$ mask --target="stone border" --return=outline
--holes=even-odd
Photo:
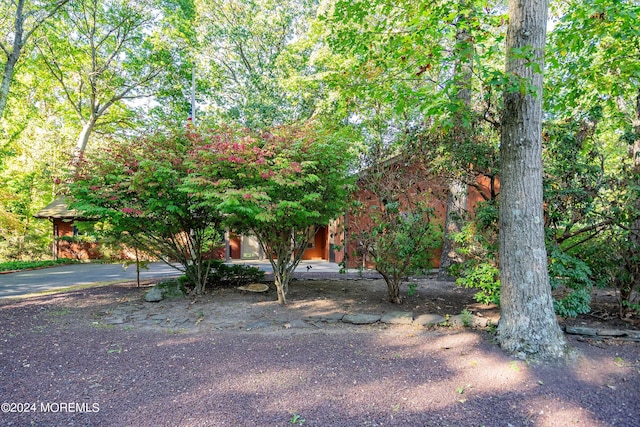
[[[600,340],[614,338],[623,340],[640,342],[640,331],[636,330],[603,329],[599,329],[587,327],[573,326],[563,326],[564,332],[570,335],[577,335],[582,337]]]
[[[382,314],[349,313],[335,312],[324,315],[309,316],[302,319],[286,321],[265,320],[247,324],[243,322],[223,321],[205,318],[201,319],[187,315],[174,319],[168,319],[166,315],[161,313],[150,313],[138,312],[139,307],[131,306],[115,308],[110,314],[102,319],[105,324],[122,326],[133,325],[168,328],[185,328],[191,326],[196,326],[201,323],[220,328],[238,328],[247,330],[263,329],[268,327],[281,326],[287,329],[300,329],[314,327],[321,327],[321,324],[335,324],[340,323],[356,325],[370,325],[378,323],[390,325],[400,325],[422,327],[465,327],[461,315],[444,317],[436,314],[424,314],[414,317],[413,312],[396,311]],[[629,341],[640,342],[640,330],[600,329],[576,326],[562,326],[563,331],[567,334],[595,340],[614,339]],[[492,325],[497,325],[499,319],[490,318],[473,315],[467,327],[484,329]]]

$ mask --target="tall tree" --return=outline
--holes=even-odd
[[[18,0],[0,6],[1,13],[7,17],[12,16],[12,20],[3,21],[0,25],[0,49],[6,58],[1,63],[3,69],[2,80],[0,84],[0,118],[3,117],[15,68],[19,58],[25,45],[32,35],[43,23],[47,19],[56,13],[63,6],[70,0],[44,1],[36,1]],[[4,27],[3,23],[10,23],[11,25]]]
[[[455,47],[457,54],[454,79],[455,83],[455,97],[459,102],[455,119],[455,125],[451,137],[464,144],[469,140],[471,122],[470,118],[471,104],[473,48],[472,38],[470,32],[470,16],[473,9],[468,0],[460,0],[458,4],[460,11],[456,24]],[[452,235],[461,231],[466,212],[468,195],[468,188],[466,182],[460,179],[452,178],[450,182],[447,197],[446,212],[442,250],[439,273],[441,277],[448,275],[447,270],[453,263],[463,261],[455,249],[453,243]]]
[[[304,36],[309,18],[314,11],[314,0],[289,0],[285,1],[259,0],[196,0],[200,37],[203,48],[201,57],[209,77],[214,83],[211,93],[212,107],[227,121],[237,121],[251,128],[257,128],[280,124],[293,120],[308,118],[311,111],[302,98],[288,90],[284,81],[301,71],[305,61],[303,57],[288,53],[289,46]]]
[[[152,83],[162,71],[169,57],[166,51],[157,51],[153,41],[161,15],[158,9],[149,4],[142,5],[128,0],[80,0],[73,3],[62,19],[47,28],[46,35],[38,44],[44,63],[61,86],[61,94],[74,109],[82,128],[76,144],[76,154],[84,153],[91,134],[100,121],[104,121],[116,107],[123,107],[122,101],[147,96],[152,92]],[[110,119],[116,122],[122,115]]]
[[[510,0],[507,39],[506,74],[513,82],[505,88],[501,130],[500,258],[501,297],[501,318],[498,328],[498,340],[504,349],[520,357],[547,358],[559,358],[567,352],[567,344],[557,322],[551,294],[545,245],[542,182],[542,139],[541,135],[543,67],[548,5],[547,0]]]

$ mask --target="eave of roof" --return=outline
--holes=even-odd
[[[71,209],[68,208],[69,204],[69,200],[64,196],[60,196],[53,201],[38,212],[34,216],[35,218],[48,219],[82,219],[82,217],[77,210]]]

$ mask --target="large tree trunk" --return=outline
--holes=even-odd
[[[456,64],[455,76],[456,98],[460,105],[455,119],[456,123],[452,136],[455,144],[468,144],[470,134],[470,120],[472,68],[473,59],[472,50],[472,41],[468,30],[470,5],[468,0],[460,0],[459,7],[463,12],[458,16],[458,28],[456,32],[456,52],[459,58]],[[468,194],[468,188],[467,184],[458,179],[451,179],[448,190],[442,252],[440,260],[439,275],[442,278],[448,277],[448,270],[451,265],[462,262],[462,257],[456,252],[452,238],[453,234],[461,232],[466,213]]]
[[[455,233],[459,233],[462,229],[464,218],[465,218],[468,195],[468,186],[464,183],[458,180],[453,180],[449,185],[448,189],[443,243],[438,275],[443,279],[449,277],[448,270],[453,264],[463,262],[462,258],[456,251],[452,237]]]
[[[628,270],[632,272],[637,271],[638,266],[634,264],[634,259],[640,251],[640,216],[637,215],[640,213],[640,200],[637,200],[634,207],[636,216],[631,224],[629,236],[630,251],[628,258]],[[636,177],[640,177],[640,90],[639,90],[636,96],[635,115],[633,125],[635,136],[635,140],[631,149],[631,153],[633,164],[633,171]],[[634,291],[640,287],[640,276],[633,274],[633,281],[627,286],[620,290],[620,302],[629,302],[633,296]],[[640,178],[637,179],[636,185],[640,186]],[[621,306],[621,311],[629,308]]]
[[[75,154],[77,158],[83,155],[86,149],[90,135],[94,128],[97,120],[94,115],[91,115],[89,119],[84,123],[82,130],[78,138],[77,144],[75,150],[76,150]]]
[[[537,93],[532,95],[529,91],[505,90],[501,142],[500,244],[501,316],[498,328],[498,341],[505,350],[519,357],[541,359],[562,357],[567,351],[567,344],[559,327],[554,310],[548,274],[547,256],[544,238],[543,218],[541,117],[542,113],[542,71],[546,31],[547,10],[548,4],[546,0],[509,0],[509,23],[507,37],[506,71],[508,76],[515,79],[522,79]],[[523,58],[512,53],[514,49],[531,47],[535,58]],[[537,71],[527,59],[541,66]]]
[[[23,12],[24,8],[24,0],[21,0],[16,3],[16,11],[14,21],[12,49],[6,53],[7,57],[3,72],[2,81],[0,84],[0,118],[3,117],[5,107],[8,99],[11,82],[13,77],[14,70],[24,44],[23,35],[23,28],[25,16]]]

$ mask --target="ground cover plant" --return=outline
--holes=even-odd
[[[74,263],[78,262],[77,260],[62,258],[54,260],[30,261],[18,261],[0,262],[0,272],[5,271],[12,271],[29,269],[40,268],[44,268],[59,265],[65,265]]]

